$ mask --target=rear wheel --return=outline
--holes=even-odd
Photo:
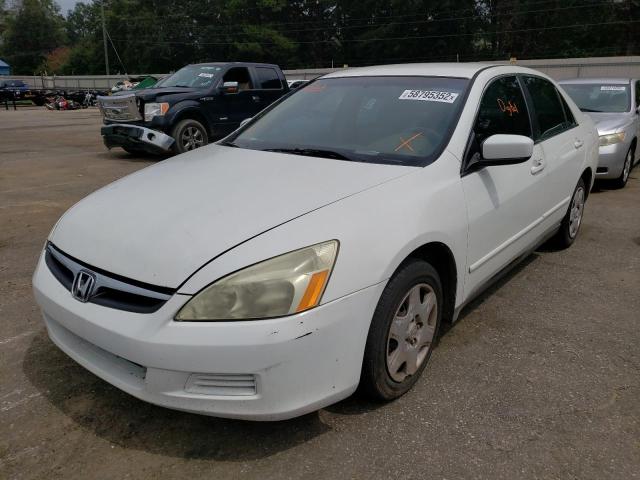
[[[568,248],[575,240],[582,222],[587,193],[585,183],[581,177],[574,191],[567,213],[563,219],[559,230],[553,239],[553,243],[559,248]]]
[[[415,384],[425,368],[434,347],[442,315],[442,300],[443,296],[440,278],[436,270],[428,263],[422,260],[412,259],[399,269],[389,282],[382,294],[374,314],[368,336],[364,358],[360,388],[365,394],[374,399],[388,401],[399,397],[408,391]]]
[[[204,126],[198,121],[191,119],[186,119],[179,122],[174,128],[172,132],[172,137],[175,139],[174,148],[177,153],[183,153],[207,145],[209,140],[207,132]]]
[[[616,188],[624,188],[628,180],[631,169],[632,169],[634,156],[634,152],[632,148],[630,148],[625,158],[625,161],[623,166],[623,170],[620,177],[613,181]]]

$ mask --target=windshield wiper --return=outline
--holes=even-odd
[[[192,88],[188,85],[177,84],[172,87],[176,88]]]
[[[283,153],[287,153],[306,156],[312,156],[335,159],[342,160],[353,160],[338,152],[330,150],[319,149],[305,148],[272,148],[270,149],[264,149],[263,151]]]
[[[220,145],[237,148],[241,148],[240,146],[236,144],[231,141],[223,141],[225,142],[221,142]]]
[[[586,108],[581,108],[579,109],[583,112],[596,113],[603,113],[603,111],[599,110],[590,109]]]

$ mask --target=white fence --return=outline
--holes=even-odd
[[[541,71],[558,80],[577,77],[607,77],[640,78],[640,56],[628,56],[626,57],[604,57],[582,58],[523,60],[516,60],[518,65],[526,66]],[[119,81],[130,77],[126,75],[97,75],[95,76],[20,76],[0,77],[1,78],[19,79],[36,88],[57,89],[93,89],[104,90],[109,88]],[[341,69],[337,68],[326,68],[322,69],[311,69],[283,70],[288,79],[310,79]],[[167,74],[151,74],[157,78],[163,77]],[[510,63],[507,61],[489,63]]]

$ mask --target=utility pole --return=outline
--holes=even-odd
[[[101,0],[101,6],[102,28],[103,42],[104,46],[105,68],[105,72],[108,77],[109,74],[109,61],[108,57],[107,36],[106,30],[105,19],[104,6],[105,0]]]

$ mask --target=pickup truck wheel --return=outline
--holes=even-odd
[[[428,263],[422,260],[412,259],[400,268],[385,287],[374,313],[367,340],[363,363],[360,390],[372,399],[386,401],[395,399],[407,392],[417,381],[426,366],[435,345],[442,315],[442,285],[437,271]]]
[[[204,126],[198,121],[191,119],[186,119],[179,122],[174,128],[172,132],[172,137],[175,139],[174,148],[177,153],[182,153],[199,148],[208,144],[208,135]]]

